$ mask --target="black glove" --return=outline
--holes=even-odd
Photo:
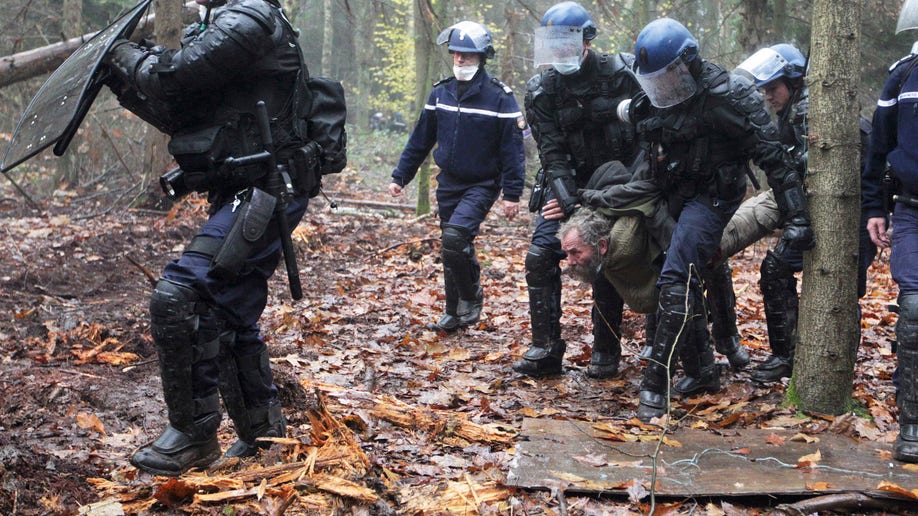
[[[575,180],[575,171],[565,168],[553,168],[549,170],[549,185],[560,207],[564,213],[565,217],[569,216],[574,212],[579,201],[578,193]]]
[[[789,248],[796,250],[809,250],[813,248],[815,244],[815,236],[808,217],[801,215],[790,218],[786,223],[783,230],[782,239]]]

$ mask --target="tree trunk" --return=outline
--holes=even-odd
[[[157,178],[165,172],[173,161],[167,150],[168,137],[151,126],[147,125],[144,144],[143,175],[144,186],[150,182],[152,178]],[[154,0],[154,11],[157,15],[158,19],[156,34],[156,43],[171,48],[177,48],[180,44],[182,24],[181,20],[182,10],[182,4],[168,0]]]
[[[357,66],[356,75],[357,79],[356,102],[348,102],[348,110],[352,121],[356,121],[357,128],[366,129],[369,118],[369,101],[372,84],[372,78],[370,73],[374,47],[373,37],[375,18],[374,13],[376,8],[373,1],[356,2],[352,7],[353,15],[350,21]]]
[[[59,179],[71,185],[77,185],[79,181],[82,153],[78,152],[83,138],[80,133],[76,132],[68,147],[70,152],[65,152],[57,162],[57,174]],[[82,20],[83,0],[63,0],[63,15],[61,33],[64,40],[83,34],[82,27]]]
[[[856,0],[815,0],[813,9],[811,66],[807,82],[810,86],[810,125],[808,131],[808,189],[816,247],[805,255],[802,295],[798,328],[800,337],[796,352],[793,383],[800,409],[832,414],[844,413],[851,398],[854,366],[859,338],[856,278],[860,191],[857,87],[860,64],[859,44],[862,3]]]
[[[415,0],[413,4],[414,31],[415,39],[414,45],[417,76],[415,97],[418,110],[423,109],[428,95],[431,82],[431,62],[433,58],[432,44],[434,40],[433,31],[433,15],[426,0]],[[421,166],[416,177],[418,189],[417,208],[417,214],[422,215],[430,212],[430,198],[429,194],[430,182],[430,156]]]
[[[327,77],[332,77],[333,73],[331,69],[334,46],[334,28],[333,5],[333,0],[323,0],[323,11],[324,17],[322,50],[321,67],[321,75]]]
[[[766,38],[767,28],[772,27],[772,21],[767,19],[766,12],[767,4],[767,0],[743,0],[742,7],[741,27],[737,34],[737,41],[744,52],[744,55],[748,56],[763,46],[763,42]]]

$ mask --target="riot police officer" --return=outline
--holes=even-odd
[[[796,339],[799,299],[795,274],[803,269],[803,250],[789,247],[787,240],[781,239],[774,250],[769,250],[760,267],[760,284],[766,318],[771,356],[752,371],[751,376],[755,381],[764,382],[776,381],[791,376]],[[780,141],[788,148],[797,161],[799,174],[804,174],[806,169],[806,119],[808,108],[808,93],[804,83],[806,59],[797,48],[789,44],[779,44],[759,50],[739,65],[739,69],[747,71],[754,79],[757,87],[763,90],[765,100],[776,115]]]
[[[650,154],[650,175],[660,186],[677,221],[658,281],[660,297],[653,348],[640,385],[638,417],[647,421],[667,412],[671,357],[678,352],[685,374],[673,389],[684,394],[719,390],[720,384],[710,344],[700,278],[702,269],[710,264],[726,224],[745,197],[749,158],[765,171],[785,219],[783,238],[793,248],[808,249],[814,244],[801,178],[777,136],[777,132],[752,82],[700,57],[696,39],[680,22],[664,17],[645,26],[636,39],[634,71],[643,91],[621,110],[634,124],[641,141]]]
[[[914,71],[918,62],[918,42],[911,53],[891,66],[889,76],[880,95],[874,115],[867,162],[862,179],[863,210],[868,214],[867,227],[873,242],[881,248],[891,247],[890,264],[892,275],[899,288],[899,314],[896,331],[899,383],[896,397],[899,410],[899,435],[894,444],[894,458],[907,462],[918,462],[918,255],[915,251],[918,247],[918,148],[914,143],[918,137],[918,74]],[[918,1],[907,0],[903,5],[896,32],[918,28]],[[888,163],[889,183],[894,183],[895,202],[891,223],[895,230],[891,236],[887,231],[884,203],[884,173]]]
[[[279,261],[282,235],[296,225],[307,209],[308,193],[318,171],[285,166],[306,143],[305,113],[310,100],[306,84],[308,72],[294,31],[275,0],[198,0],[207,7],[206,19],[187,28],[180,49],[146,48],[123,40],[115,45],[107,58],[111,74],[108,84],[124,106],[172,136],[168,147],[184,171],[182,186],[209,193],[210,217],[179,258],[167,264],[150,300],[152,336],[157,348],[169,425],[156,440],[135,452],[130,463],[153,474],[175,476],[195,467],[205,467],[222,455],[216,433],[221,421],[219,394],[240,438],[226,451],[225,457],[248,457],[269,444],[255,441],[261,437],[284,437],[285,425],[271,371],[268,352],[257,324],[267,300],[267,284]],[[274,153],[249,163],[231,166],[235,159],[269,149],[259,119],[268,125]],[[285,228],[274,222],[285,217],[289,225]],[[290,183],[290,191],[277,181]],[[276,163],[276,171],[266,163]]]
[[[491,33],[483,25],[469,21],[462,21],[444,30],[437,38],[437,44],[446,44],[453,60],[454,75],[435,84],[433,89],[394,171],[388,190],[391,195],[398,196],[415,175],[419,167],[436,143],[434,158],[440,169],[436,194],[441,222],[442,259],[446,300],[445,310],[435,327],[449,332],[479,321],[483,305],[483,293],[480,281],[480,267],[473,244],[480,225],[502,192],[502,212],[509,220],[516,216],[523,185],[525,162],[522,132],[526,123],[510,88],[486,72],[484,63],[495,55]]]
[[[614,109],[621,100],[632,96],[640,89],[629,68],[633,58],[630,54],[600,54],[590,47],[598,31],[586,10],[576,2],[568,1],[554,5],[546,11],[536,32],[536,64],[549,67],[528,82],[526,102],[527,116],[538,145],[544,180],[544,199],[536,199],[531,209],[538,210],[549,203],[559,206],[565,216],[570,216],[577,204],[577,189],[584,187],[595,170],[604,163],[615,160],[630,164],[636,154],[637,146],[633,128],[617,119]],[[561,337],[561,272],[559,264],[564,257],[557,234],[561,220],[544,217],[544,212],[538,216],[525,262],[530,308],[532,339],[530,347],[513,366],[514,371],[531,376],[555,375],[561,371],[566,344]],[[599,378],[617,375],[621,351],[620,336],[623,302],[619,294],[601,274],[592,285],[594,302],[592,313],[594,341],[588,375]]]

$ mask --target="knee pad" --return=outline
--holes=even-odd
[[[156,342],[166,344],[175,339],[177,334],[184,334],[196,331],[198,318],[200,309],[203,305],[200,296],[193,288],[165,279],[159,279],[150,301],[151,331]]]
[[[443,230],[441,238],[442,247],[444,252],[448,250],[455,252],[460,252],[465,253],[470,246],[471,236],[471,231],[464,227],[452,225],[446,225]]]
[[[526,278],[527,282],[530,286],[544,286],[550,284],[555,277],[560,275],[559,263],[560,259],[557,252],[551,249],[537,246],[530,246],[529,250],[525,259]]]

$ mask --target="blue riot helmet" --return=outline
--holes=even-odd
[[[906,30],[909,30],[918,28],[918,0],[906,0],[902,5],[896,29],[896,34]]]
[[[783,43],[761,49],[745,60],[737,67],[737,71],[744,72],[752,77],[757,87],[762,87],[767,84],[778,79],[785,78],[790,80],[801,79],[805,75],[806,59],[798,49],[792,45]]]
[[[697,83],[689,67],[698,57],[698,42],[681,22],[668,18],[662,18],[651,22],[642,29],[636,40],[634,70],[638,81],[652,104],[658,108],[665,108],[677,105],[692,97],[697,92]]]
[[[495,50],[493,44],[493,38],[489,30],[484,26],[478,23],[470,21],[461,21],[447,28],[440,33],[436,40],[436,44],[440,45],[448,42],[448,49],[455,52],[472,53],[482,54],[484,57],[489,59],[495,57]]]
[[[568,1],[554,5],[547,10],[541,21],[541,26],[535,29],[534,50],[534,62],[536,66],[549,66],[554,68],[560,73],[566,75],[573,74],[579,70],[584,53],[585,43],[590,41],[596,37],[596,27],[586,10],[576,2]]]
[[[579,27],[582,32],[582,39],[589,41],[595,38],[597,34],[596,26],[585,9],[579,3],[572,1],[566,1],[557,4],[548,9],[541,20],[541,27],[547,27],[556,26]]]

